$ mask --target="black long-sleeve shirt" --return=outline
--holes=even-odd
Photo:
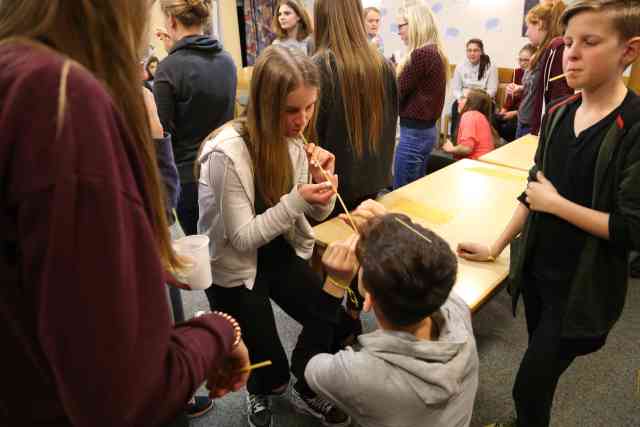
[[[230,55],[224,51],[220,42],[207,36],[195,36],[186,37],[176,43],[165,59],[160,62],[154,81],[154,91],[160,119],[164,129],[172,135],[174,157],[182,183],[195,182],[194,165],[200,145],[210,133],[228,121],[233,119],[237,84],[236,68]]]

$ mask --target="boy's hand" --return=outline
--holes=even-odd
[[[350,213],[351,217],[359,231],[364,231],[366,228],[369,221],[373,218],[386,215],[387,211],[383,205],[371,199],[368,199],[361,203],[355,210]],[[339,218],[348,225],[352,226],[346,214],[340,214]]]
[[[329,276],[343,284],[348,285],[356,275],[359,268],[359,264],[355,252],[359,238],[359,234],[354,234],[345,240],[332,243],[327,248],[322,258],[322,262],[325,270]]]
[[[526,192],[526,200],[529,204],[532,211],[544,212],[554,214],[558,202],[562,198],[557,191],[551,182],[546,178],[542,172],[538,171],[537,174],[537,182],[533,181],[528,184]]]
[[[493,260],[495,255],[490,252],[491,250],[489,246],[481,244],[468,242],[460,242],[457,247],[457,255],[462,258],[472,261],[485,262]]]

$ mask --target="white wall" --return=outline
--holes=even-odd
[[[486,53],[491,57],[493,64],[499,67],[515,67],[517,54],[520,48],[529,41],[521,36],[524,6],[524,0],[424,0],[433,10],[439,22],[439,27],[445,42],[445,49],[451,63],[459,64],[465,57],[465,42],[471,38],[479,38],[484,41]],[[397,33],[396,20],[397,10],[404,2],[400,0],[363,0],[363,7],[374,6],[381,8],[383,16],[382,34],[385,44],[385,55],[390,56],[393,52],[402,51],[404,47]]]

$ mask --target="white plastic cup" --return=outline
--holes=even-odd
[[[177,280],[184,284],[189,286],[191,290],[204,290],[210,287],[212,283],[212,276],[209,252],[209,240],[208,236],[202,235],[191,235],[178,239],[173,242],[173,247],[178,256],[183,260],[186,265],[184,269],[173,273]]]

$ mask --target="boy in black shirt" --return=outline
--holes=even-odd
[[[467,243],[459,244],[459,256],[475,261],[494,260],[520,232],[519,251],[512,247],[513,265],[510,282],[514,306],[522,293],[529,336],[529,344],[518,371],[513,392],[518,418],[516,422],[494,425],[549,426],[553,397],[559,378],[576,357],[596,351],[604,345],[607,336],[623,309],[628,278],[627,263],[629,252],[640,248],[640,99],[625,87],[622,76],[625,69],[638,58],[640,51],[640,3],[628,0],[578,0],[568,7],[562,18],[565,29],[564,72],[569,86],[582,92],[552,106],[544,120],[539,146],[529,182],[512,219],[499,239],[490,246]]]

